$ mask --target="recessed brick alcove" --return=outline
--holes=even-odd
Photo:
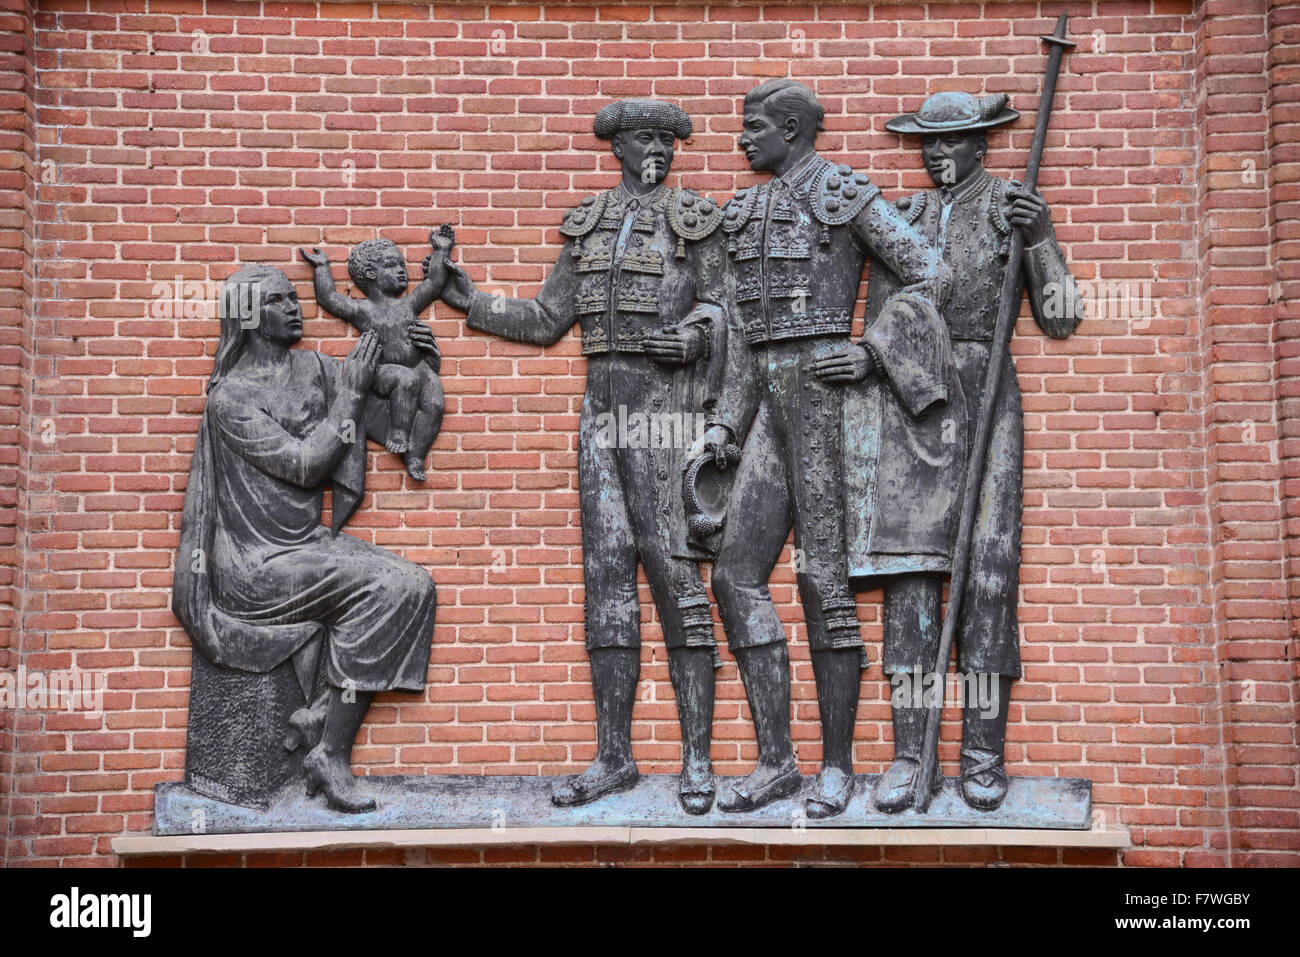
[[[0,1],[0,669],[104,673],[103,713],[0,710],[0,864],[792,863],[1263,865],[1300,863],[1300,780],[1297,776],[1300,438],[1300,265],[1300,4],[1276,0],[676,5],[285,3],[202,0]],[[183,779],[191,645],[168,606],[183,495],[218,327],[197,302],[243,262],[280,264],[301,287],[307,346],[342,355],[354,334],[316,309],[300,244],[332,252],[382,233],[419,261],[431,226],[454,223],[462,261],[485,289],[533,292],[557,253],[562,212],[613,181],[615,167],[589,122],[610,98],[651,95],[678,101],[697,121],[674,161],[675,180],[721,199],[754,180],[735,147],[740,97],[761,78],[790,75],[813,86],[829,111],[820,150],[867,173],[893,198],[929,185],[914,145],[884,131],[883,122],[938,89],[1009,93],[1025,118],[991,140],[990,170],[1013,177],[1024,167],[1042,63],[1039,36],[1063,9],[1079,46],[1066,60],[1040,182],[1077,278],[1151,285],[1153,316],[1090,316],[1069,341],[1047,341],[1024,312],[1013,347],[1027,415],[1022,603],[1024,679],[1014,687],[1007,758],[1012,774],[1090,779],[1098,844],[1035,847],[991,830],[917,836],[843,831],[830,846],[796,835],[754,843],[707,831],[687,844],[632,832],[414,836],[205,840],[149,850],[155,785]],[[428,568],[440,590],[427,692],[379,697],[356,746],[357,773],[555,775],[583,767],[595,749],[585,652],[574,449],[585,365],[573,335],[546,351],[475,335],[442,303],[430,318],[443,352],[448,413],[426,484],[409,482],[396,459],[372,445],[367,498],[348,530]],[[662,640],[644,587],[643,689],[635,714],[636,757],[645,773],[676,773],[679,734]],[[854,758],[861,774],[879,773],[892,755],[886,687],[879,669],[880,592],[858,596],[873,666],[865,677]],[[796,744],[805,773],[820,759],[816,701],[789,555],[772,581],[792,642]],[[719,774],[745,773],[756,754],[735,660],[723,649],[713,755]],[[956,768],[959,725],[948,721],[941,750],[949,774]]]

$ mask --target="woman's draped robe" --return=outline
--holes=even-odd
[[[326,651],[325,678],[330,685],[359,691],[424,690],[436,607],[433,582],[425,570],[390,552],[339,532],[364,494],[365,444],[364,421],[352,425],[354,438],[327,475],[333,490],[333,528],[322,527],[324,480],[311,484],[302,439],[324,420],[340,388],[341,362],[316,352],[290,351],[292,389],[267,395],[231,374],[213,388],[200,425],[188,483],[174,580],[173,609],[200,651],[214,664],[264,674],[291,657],[305,696],[311,697],[320,651]]]

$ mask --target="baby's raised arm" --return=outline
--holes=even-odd
[[[447,278],[447,264],[455,242],[454,232],[450,224],[444,224],[436,231],[430,231],[430,241],[434,252],[424,262],[425,273],[423,281],[410,294],[410,301],[413,314],[416,318],[436,299],[441,292]]]
[[[362,332],[366,332],[370,328],[368,305],[364,300],[353,299],[338,292],[335,287],[330,270],[330,262],[327,254],[315,248],[309,251],[305,248],[299,248],[303,258],[314,267],[313,281],[315,297],[319,306],[332,315],[355,326]]]

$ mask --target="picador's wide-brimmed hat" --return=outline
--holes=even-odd
[[[952,91],[938,93],[927,98],[917,112],[902,115],[885,122],[885,128],[894,133],[922,135],[951,132],[979,131],[1007,124],[1019,118],[1019,112],[1008,105],[1009,95],[1002,93],[978,98],[969,93]]]
[[[599,139],[610,140],[617,132],[647,129],[663,129],[671,131],[676,138],[684,140],[690,137],[692,130],[691,120],[681,108],[669,102],[649,99],[627,99],[614,102],[603,108],[595,117],[593,123],[593,132]]]

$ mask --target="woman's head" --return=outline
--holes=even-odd
[[[241,268],[225,281],[219,303],[221,329],[214,369],[208,385],[209,390],[235,366],[247,348],[249,337],[255,335],[288,348],[302,338],[302,316],[294,286],[280,269],[263,265],[249,265]]]

